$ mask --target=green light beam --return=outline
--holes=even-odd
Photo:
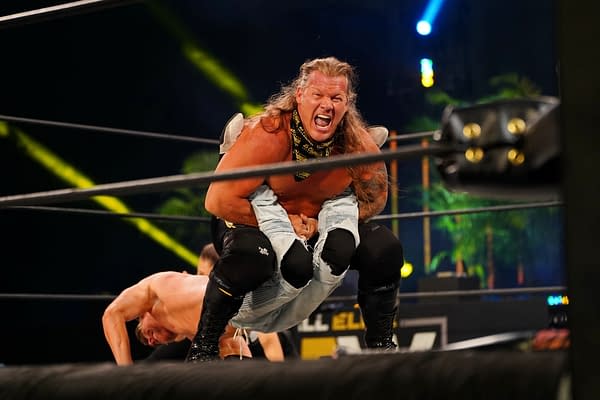
[[[0,137],[13,140],[17,146],[27,155],[53,174],[74,187],[81,188],[87,188],[95,186],[94,182],[75,168],[21,130],[9,126],[6,122],[0,121]],[[171,237],[165,232],[144,218],[135,217],[125,219],[130,223],[134,225],[138,230],[153,240],[193,266],[197,265],[198,256]],[[92,196],[91,199],[106,209],[116,213],[126,214],[131,212],[127,205],[118,198],[110,196]]]

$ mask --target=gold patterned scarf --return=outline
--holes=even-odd
[[[293,109],[292,116],[290,122],[290,127],[292,138],[292,160],[297,161],[304,161],[310,159],[326,157],[330,155],[335,143],[336,137],[342,135],[335,134],[328,140],[322,143],[314,143],[307,134],[300,119],[297,109]],[[303,171],[295,172],[294,179],[297,181],[301,181],[309,177],[311,173]]]

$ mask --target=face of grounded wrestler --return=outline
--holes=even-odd
[[[149,346],[156,346],[160,344],[164,344],[172,342],[177,338],[177,334],[165,328],[149,313],[145,313],[139,320],[139,328],[142,334],[148,343]]]
[[[340,122],[348,109],[348,79],[344,76],[328,76],[319,71],[313,71],[308,76],[305,86],[296,90],[296,101],[298,105],[298,112],[304,128],[312,140],[316,142],[322,142],[331,138],[334,134]]]

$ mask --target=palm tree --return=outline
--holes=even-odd
[[[464,273],[479,276],[482,287],[495,287],[496,265],[515,265],[519,275],[518,282],[523,283],[523,271],[526,260],[524,255],[523,237],[529,237],[527,228],[532,217],[542,214],[548,215],[555,211],[547,209],[533,212],[527,211],[491,212],[437,217],[434,227],[446,233],[454,245],[450,257],[455,264],[456,273],[460,275]],[[438,174],[433,174],[431,186],[421,197],[428,202],[428,207],[435,211],[458,209],[468,209],[498,205],[498,201],[471,196],[465,193],[450,192],[444,186]],[[541,92],[531,81],[513,73],[492,78],[490,84],[498,89],[495,93],[470,103],[483,103],[496,100],[538,96]],[[426,101],[433,105],[443,107],[450,105],[459,106],[470,104],[465,101],[453,98],[447,93],[438,90],[426,93]],[[431,130],[436,121],[427,117],[420,117],[411,123],[411,130]],[[432,265],[426,266],[426,271],[434,272],[441,257],[445,255],[447,251],[441,251],[432,258]],[[429,169],[435,172],[435,167]]]

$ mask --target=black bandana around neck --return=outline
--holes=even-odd
[[[310,139],[305,130],[300,119],[297,109],[293,109],[292,116],[290,122],[290,127],[292,138],[292,160],[297,161],[303,161],[316,158],[328,157],[331,153],[335,140],[338,135],[337,132],[330,139],[325,142],[319,143],[315,143]],[[297,181],[301,181],[309,177],[311,173],[303,171],[295,172],[294,179]]]

